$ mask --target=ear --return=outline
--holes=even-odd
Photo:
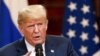
[[[46,31],[48,28],[48,19],[46,22]]]
[[[24,36],[23,33],[23,26],[22,25],[18,25],[19,29],[19,33],[20,32],[22,36]]]

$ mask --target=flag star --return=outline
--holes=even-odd
[[[82,32],[82,35],[81,33],[80,37],[82,40],[83,41],[88,40],[88,33]]]
[[[94,38],[93,39],[93,40],[95,43],[96,44],[100,43],[99,42],[99,38],[96,34]]]
[[[75,36],[75,31],[70,29],[67,34],[69,37],[70,38],[76,37]]]
[[[71,24],[70,25],[77,23],[76,22],[76,17],[70,16],[67,21]]]
[[[98,26],[96,22],[94,25],[94,27],[97,31],[98,30]]]
[[[76,7],[76,3],[71,2],[68,6],[68,9],[69,7],[71,11],[73,11],[77,9]]]
[[[84,18],[83,19],[81,22],[82,26],[85,27],[89,26],[89,20]]]
[[[89,9],[90,7],[86,5],[82,5],[84,6],[80,9],[83,11],[84,15],[85,14],[89,12],[90,12]]]
[[[81,48],[79,50],[81,53],[83,55],[87,53],[88,53],[87,50],[88,48],[85,46],[81,46]]]

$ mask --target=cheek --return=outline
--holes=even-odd
[[[43,31],[47,31],[47,25],[44,25],[42,28]]]
[[[30,37],[30,36],[32,32],[31,30],[26,30],[26,28],[23,32],[24,36],[26,37]]]
[[[30,43],[32,43],[31,31],[25,30],[24,31],[24,36],[26,40]]]
[[[46,34],[47,29],[46,28],[42,28],[41,31],[41,36],[44,40],[46,36]]]
[[[43,27],[39,30],[43,33],[46,33],[47,29],[46,27]]]

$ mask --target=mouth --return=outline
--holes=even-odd
[[[35,40],[39,40],[40,38],[40,36],[35,36],[33,37]]]
[[[33,38],[39,38],[41,36],[36,36]]]

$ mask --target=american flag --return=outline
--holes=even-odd
[[[96,32],[98,29],[96,21],[94,8],[93,3],[93,1],[91,0],[66,0],[65,7],[65,11],[64,18],[63,23],[64,21],[63,26],[63,35],[66,37],[70,38],[73,44],[74,48],[79,55],[80,56],[100,56],[100,47],[99,38],[97,34],[96,33]]]

